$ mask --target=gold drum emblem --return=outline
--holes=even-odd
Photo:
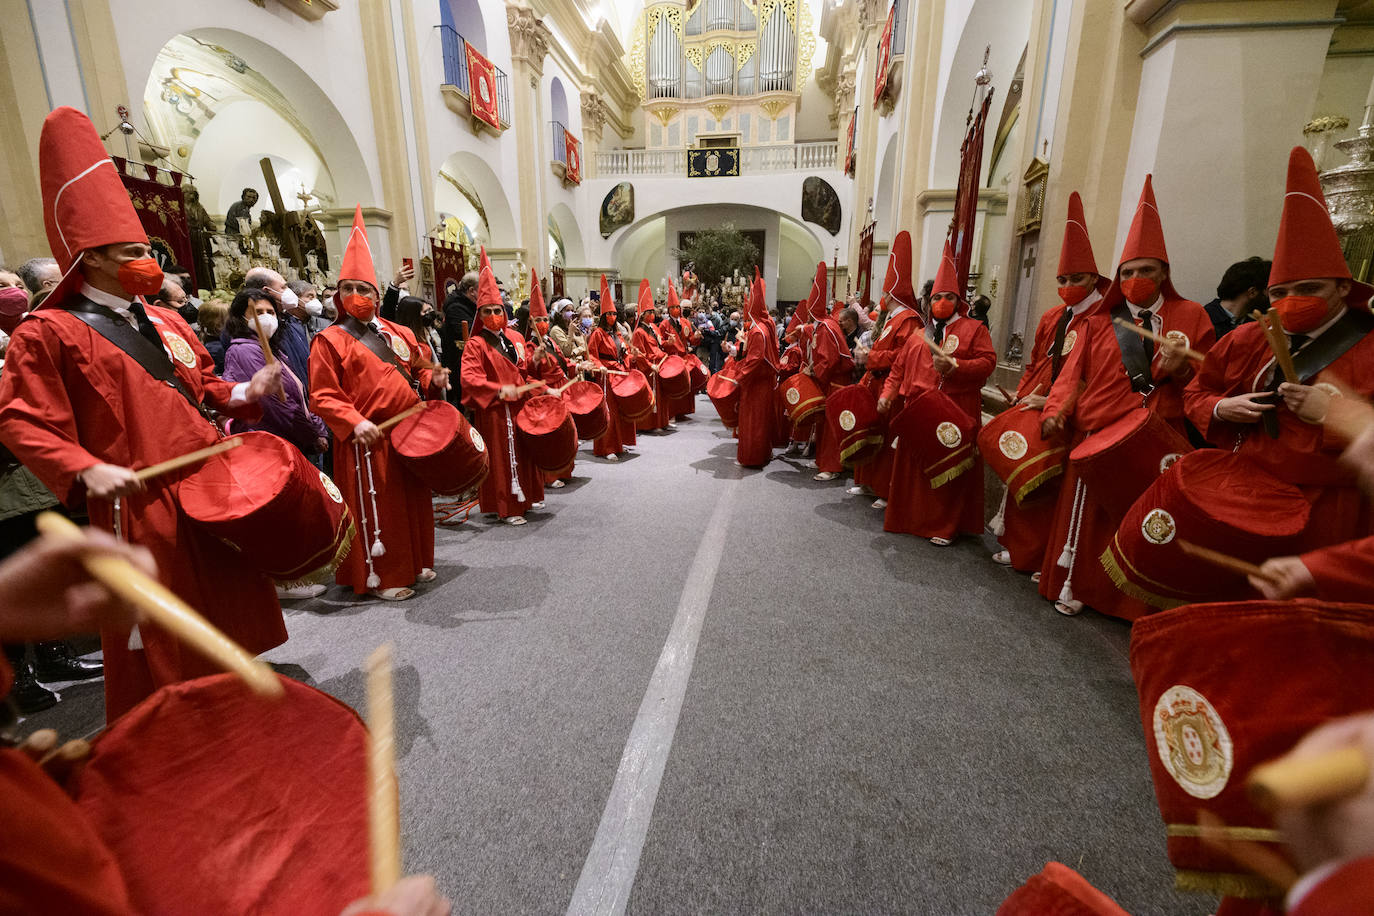
[[[1156,704],[1153,717],[1153,728],[1157,752],[1164,767],[1184,791],[1195,798],[1208,799],[1217,796],[1225,788],[1234,765],[1234,747],[1228,731],[1212,704],[1199,692],[1189,686],[1177,685],[1166,690]]]
[[[1141,529],[1144,537],[1151,543],[1157,545],[1167,544],[1173,540],[1176,533],[1176,524],[1171,515],[1161,508],[1155,508],[1148,513],[1142,523]]]
[[[946,447],[952,449],[960,445],[962,441],[962,435],[958,427],[951,422],[946,421],[939,424],[936,429],[936,435],[939,442]]]
[[[479,431],[475,427],[469,426],[469,435],[473,445],[478,452],[485,452],[485,442]]]
[[[856,419],[854,414],[850,411],[846,409],[841,412],[839,416],[839,424],[842,429],[847,432],[853,430],[856,424]]]
[[[1020,432],[1013,430],[1009,430],[1000,436],[998,442],[999,449],[1004,456],[1012,460],[1018,460],[1026,455],[1028,448],[1028,442]]]
[[[336,503],[343,503],[342,495],[337,486],[328,475],[321,471],[319,475],[321,483],[329,497]]]

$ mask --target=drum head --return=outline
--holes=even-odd
[[[632,398],[649,388],[646,376],[640,370],[630,370],[628,375],[617,377],[611,386],[613,394],[618,398]]]
[[[446,401],[437,400],[425,402],[424,409],[400,422],[391,433],[391,443],[399,455],[410,458],[423,458],[439,453],[453,441],[463,425],[464,419],[458,409]]]
[[[531,398],[525,402],[516,418],[516,425],[524,433],[534,436],[547,435],[560,429],[570,418],[567,407],[561,398],[548,395],[540,395]]]
[[[594,412],[604,403],[605,397],[601,386],[593,382],[584,380],[573,382],[564,393],[563,397],[569,409],[573,414],[582,415]]]
[[[668,379],[675,378],[684,374],[687,370],[686,364],[682,358],[675,355],[669,355],[664,359],[660,365],[658,375],[663,379]]]
[[[1071,460],[1078,461],[1090,459],[1118,445],[1150,421],[1152,416],[1150,412],[1143,408],[1134,408],[1131,412],[1120,419],[1095,432],[1073,449],[1070,455]]]
[[[183,511],[193,520],[211,524],[244,518],[271,502],[288,484],[292,476],[298,449],[278,436],[263,431],[251,431],[235,437],[243,441],[242,446],[214,456],[197,467],[179,484],[178,491]]]

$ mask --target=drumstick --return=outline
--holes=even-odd
[[[271,350],[268,338],[264,330],[259,323],[256,311],[251,314],[251,320],[256,332],[267,366],[275,365],[277,361]],[[285,401],[286,397],[284,387],[279,384],[276,394],[279,400]]]
[[[547,387],[546,383],[542,381],[537,380],[516,388],[516,394],[519,395],[542,386]]]
[[[365,662],[368,716],[368,800],[371,886],[374,896],[387,891],[399,881],[401,873],[399,832],[398,791],[395,775],[391,644],[380,645]]]
[[[921,335],[921,338],[931,350],[933,354],[948,358],[949,354],[944,351],[941,346],[936,344],[931,338]]]
[[[243,438],[231,437],[222,440],[214,444],[159,463],[136,472],[137,480],[145,481],[181,468],[190,465],[202,462],[213,456],[238,447],[243,444]]]
[[[1228,855],[1237,863],[1265,880],[1280,890],[1281,897],[1296,883],[1298,876],[1294,868],[1274,851],[1254,841],[1233,838],[1227,834],[1225,821],[1210,811],[1201,808],[1198,812],[1199,840]]]
[[[149,620],[170,632],[225,669],[238,675],[259,695],[279,697],[284,691],[275,673],[266,665],[249,654],[168,589],[123,558],[109,555],[92,555],[82,558],[82,564],[88,573],[125,602],[139,609]],[[79,528],[67,518],[51,511],[45,511],[36,517],[36,527],[42,536],[69,541],[82,541],[84,536]]]
[[[1283,759],[1256,767],[1247,781],[1248,795],[1258,806],[1268,811],[1336,802],[1360,792],[1364,788],[1370,773],[1370,762],[1359,747],[1348,747],[1309,757]]]
[[[1300,379],[1292,359],[1287,335],[1280,323],[1276,321],[1271,313],[1262,313],[1258,310],[1253,310],[1251,315],[1261,327],[1275,357],[1276,362],[1283,374],[1286,382],[1299,385]]]
[[[389,418],[376,425],[379,431],[384,431],[396,425],[410,416],[424,409],[427,402],[420,401],[400,413]]]
[[[1171,338],[1159,335],[1124,318],[1115,318],[1114,323],[1118,326],[1156,343],[1163,343],[1172,342]],[[1205,361],[1205,355],[1197,351],[1185,346],[1183,352],[1185,357],[1198,362]]]
[[[466,342],[470,334],[469,327],[469,323],[466,321],[461,321],[460,326],[460,341]]]
[[[994,383],[994,386],[1003,397],[1009,407],[1015,404],[1016,399],[1012,393],[999,384]]]
[[[1251,576],[1276,586],[1280,585],[1279,581],[1256,565],[1214,550],[1180,539],[1178,543],[1181,549],[1187,554],[1217,566],[1245,576]]]

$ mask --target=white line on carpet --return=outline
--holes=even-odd
[[[629,899],[693,664],[698,640],[721,560],[731,512],[739,479],[728,481],[711,515],[686,578],[676,615],[627,741],[608,801],[567,911],[572,916],[618,916],[624,912]]]

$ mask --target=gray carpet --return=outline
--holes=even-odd
[[[946,549],[882,531],[880,513],[797,463],[775,462],[761,472],[736,469],[732,443],[702,397],[698,416],[670,434],[641,436],[637,454],[615,465],[582,453],[573,485],[548,494],[548,507],[518,529],[481,518],[438,534],[438,580],[407,604],[356,601],[338,589],[287,611],[292,640],[268,656],[284,670],[361,707],[360,662],[382,640],[395,643],[398,747],[407,871],[432,871],[463,913],[561,913],[568,907],[702,538],[726,538],[686,692],[628,903],[630,913],[849,913],[990,914],[1014,887],[1053,858],[1072,865],[1136,916],[1209,913],[1215,901],[1173,892],[1126,660],[1128,627],[1094,615],[1065,619],[1037,597],[1028,579],[990,563],[986,544],[969,539]],[[69,735],[99,720],[99,692],[83,686],[25,727],[56,723]],[[703,532],[727,480],[739,478],[724,532]]]

